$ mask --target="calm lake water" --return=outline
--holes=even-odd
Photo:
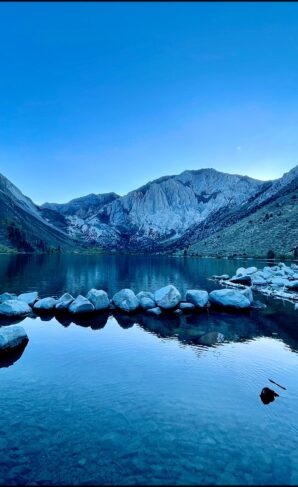
[[[22,355],[9,363],[0,362],[0,484],[78,484],[190,484],[298,484],[298,314],[291,303],[269,299],[256,292],[255,299],[267,304],[267,309],[255,309],[246,315],[215,312],[158,318],[141,315],[100,315],[92,319],[79,320],[48,318],[26,318],[21,323],[30,339]],[[234,273],[238,267],[251,265],[264,266],[266,262],[138,256],[58,256],[4,256],[0,257],[0,291],[21,292],[38,289],[40,296],[59,296],[64,292],[85,294],[92,287],[105,289],[111,295],[123,287],[152,291],[170,282],[183,292],[190,288],[203,288],[209,291],[220,286],[206,279],[213,274]],[[264,386],[273,388],[280,396],[272,403],[264,406],[259,395]],[[269,377],[287,388],[283,390],[268,382]]]

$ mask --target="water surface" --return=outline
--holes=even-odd
[[[110,316],[106,314],[87,319],[74,319],[47,317],[26,318],[21,323],[28,333],[29,342],[23,353],[9,363],[0,364],[0,484],[150,484],[244,484],[298,484],[298,383],[297,378],[298,322],[292,304],[275,300],[256,294],[257,300],[267,304],[267,309],[256,309],[247,314],[234,314],[215,312],[169,317],[161,319],[139,314]],[[152,291],[168,283],[173,283],[183,292],[188,288],[214,289],[217,285],[206,278],[213,274],[234,273],[237,267],[256,264],[253,260],[244,261],[138,256],[25,256],[0,256],[1,291],[21,292],[38,289],[41,296],[52,295],[57,296],[66,291],[85,294],[91,287],[103,288],[111,295],[123,287]],[[264,386],[272,388],[281,395],[268,405],[262,404],[259,395]],[[267,381],[269,377],[286,387],[286,392]]]

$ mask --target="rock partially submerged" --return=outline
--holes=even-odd
[[[33,307],[34,311],[41,312],[49,312],[54,310],[57,303],[57,300],[51,297],[46,297],[44,298],[43,298],[34,303]]]
[[[89,313],[93,311],[94,311],[94,307],[92,303],[85,297],[81,295],[78,295],[74,301],[70,304],[69,308],[68,308],[71,313],[76,314],[80,314]]]
[[[251,303],[247,297],[240,291],[233,289],[223,289],[219,290],[212,291],[209,295],[210,302],[214,305],[221,307],[226,307],[238,309],[245,309],[249,308]]]
[[[179,307],[182,311],[193,311],[195,309],[195,305],[193,303],[187,302],[180,302]]]
[[[99,290],[92,288],[87,294],[87,298],[93,305],[95,310],[98,311],[104,310],[108,309],[110,305],[110,301],[107,293],[103,290]]]
[[[148,309],[154,308],[156,305],[153,293],[142,291],[137,294],[137,299],[138,297],[140,307],[145,310]]]
[[[187,290],[185,297],[186,301],[193,304],[196,308],[203,308],[207,306],[209,298],[208,292],[204,290]]]
[[[55,307],[57,311],[67,311],[70,305],[74,300],[74,298],[71,294],[67,293],[64,293],[57,301]]]
[[[181,300],[181,295],[177,288],[172,285],[168,285],[162,288],[161,288],[154,293],[154,298],[156,302],[159,307],[165,310],[173,309],[178,305]]]
[[[33,292],[23,293],[18,296],[18,299],[27,303],[28,305],[33,306],[36,301],[37,301],[38,297],[38,292],[36,291]]]
[[[16,325],[12,325],[10,326],[6,326],[0,327],[0,355],[9,353],[13,352],[17,348],[23,347],[27,344],[29,340],[27,335],[23,327]]]
[[[122,289],[113,296],[113,302],[117,308],[121,309],[123,311],[128,312],[132,312],[136,310],[139,306],[139,301],[134,292],[130,289]]]
[[[0,304],[8,300],[12,300],[17,299],[17,295],[13,293],[11,293],[5,292],[0,295]]]
[[[17,299],[12,299],[10,300],[4,301],[4,302],[0,304],[0,315],[3,315],[7,317],[13,317],[24,316],[30,313],[31,313],[31,309],[29,305],[25,302]]]

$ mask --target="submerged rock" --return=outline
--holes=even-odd
[[[108,309],[110,305],[110,301],[107,293],[103,290],[99,290],[92,288],[87,294],[87,298],[93,305],[95,310],[100,311],[98,310],[103,310]]]
[[[56,307],[55,305],[56,310],[63,311],[67,310],[72,302],[74,301],[74,297],[70,294],[69,293],[65,293],[57,300]]]
[[[8,353],[15,350],[17,348],[26,345],[29,340],[27,335],[23,327],[16,325],[12,325],[10,326],[6,326],[0,327],[0,354],[4,353]]]
[[[151,293],[142,291],[137,294],[137,297],[139,301],[140,307],[143,309],[147,309],[154,308],[156,305],[154,298],[154,295]]]
[[[172,285],[168,285],[158,290],[154,293],[154,298],[158,306],[163,309],[172,309],[174,308],[178,305],[181,300],[181,295],[177,288]]]
[[[17,299],[13,299],[5,301],[4,302],[0,304],[0,315],[3,315],[9,317],[23,316],[28,314],[32,311],[31,310],[30,306],[25,302]]]
[[[158,316],[159,315],[163,312],[162,311],[159,307],[153,307],[155,308],[147,309],[146,311],[147,313]]]
[[[199,340],[200,344],[204,345],[211,346],[217,343],[220,343],[224,341],[224,336],[222,333],[214,331],[210,331],[212,332],[208,332],[200,336]]]
[[[221,289],[213,291],[209,294],[209,299],[211,303],[218,306],[235,308],[238,309],[244,309],[250,307],[250,302],[248,298],[240,291],[233,289]]]
[[[263,403],[266,404],[266,405],[275,400],[275,397],[279,397],[279,394],[277,393],[273,390],[267,387],[264,387],[261,392],[260,397]]]
[[[126,312],[131,312],[136,310],[139,306],[139,301],[134,292],[130,289],[122,289],[113,296],[113,301],[117,308],[118,308]]]
[[[198,308],[203,308],[207,306],[209,298],[208,292],[204,290],[187,290],[185,297],[186,301],[190,302]]]
[[[33,307],[34,311],[45,312],[54,310],[57,303],[57,300],[51,297],[47,297],[43,298],[34,303]]]
[[[20,294],[18,297],[18,299],[27,303],[28,305],[33,306],[36,301],[37,301],[38,297],[38,292],[36,291],[32,292],[29,292]]]
[[[88,313],[94,311],[94,307],[92,303],[85,297],[81,295],[78,295],[74,301],[70,304],[69,308],[68,308],[71,313],[75,314]]]

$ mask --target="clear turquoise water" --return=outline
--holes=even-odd
[[[27,318],[21,323],[28,333],[29,342],[22,355],[10,367],[0,367],[0,484],[107,484],[185,484],[189,485],[202,484],[298,484],[298,383],[297,378],[298,322],[292,304],[255,295],[258,300],[267,304],[267,309],[255,309],[249,314],[210,313],[160,319],[143,315],[127,316],[100,316],[94,319],[59,322],[56,318]],[[210,290],[217,286],[206,278],[213,273],[233,272],[241,265],[252,265],[254,261],[206,260],[114,255],[105,256],[0,256],[1,291],[17,292],[38,289],[41,295],[59,295],[66,290],[74,294],[85,293],[91,286],[106,289],[110,294],[124,287],[131,287],[137,292],[141,290],[154,290],[171,281],[183,292],[188,288],[201,287]],[[273,388],[281,395],[268,405],[262,404],[259,395],[264,386]],[[269,377],[286,387],[285,391],[267,382]]]

